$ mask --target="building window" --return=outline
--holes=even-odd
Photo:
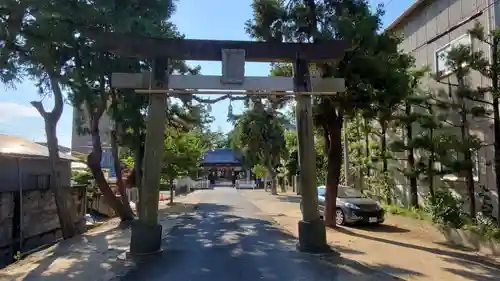
[[[32,175],[27,175],[27,186],[23,188],[32,190],[33,189],[42,190],[46,190],[50,188],[50,175],[42,174],[30,174]]]
[[[470,46],[472,41],[470,34],[466,34],[461,36],[442,47],[438,49],[435,53],[435,69],[437,74],[441,74],[443,76],[450,74],[451,70],[447,64],[447,55],[449,51],[461,45]]]

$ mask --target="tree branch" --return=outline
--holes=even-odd
[[[54,100],[55,102],[53,110],[50,112],[50,116],[55,122],[59,120],[61,116],[63,111],[64,101],[62,92],[59,84],[57,80],[54,76],[54,74],[49,72],[48,74],[49,76],[51,86],[54,96]]]
[[[48,114],[45,110],[43,106],[42,102],[38,101],[31,101],[30,103],[39,113],[44,119],[48,118]]]

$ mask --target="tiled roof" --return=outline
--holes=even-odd
[[[67,147],[60,145],[59,146],[59,151],[63,153],[71,153],[71,149]],[[47,143],[45,142],[35,142],[39,144],[47,147]]]
[[[237,165],[241,164],[239,157],[237,152],[231,149],[216,149],[212,150],[209,150],[202,158],[202,164],[206,165],[209,164],[230,164]]]
[[[0,155],[23,158],[48,158],[49,153],[47,147],[43,145],[17,137],[0,134]],[[68,154],[59,152],[59,157],[64,160],[77,160]]]

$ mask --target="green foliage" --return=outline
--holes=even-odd
[[[431,216],[433,222],[435,223],[448,225],[455,228],[461,228],[465,223],[465,219],[466,217],[463,208],[463,202],[458,198],[449,190],[444,188],[436,189],[434,196],[428,196],[426,199],[426,205],[425,209]]]
[[[330,64],[320,63],[311,65],[311,69],[318,70],[321,77],[344,77],[346,84],[346,91],[332,96],[318,96],[314,98],[314,122],[329,152],[327,162],[322,158],[317,158],[325,163],[319,171],[325,171],[326,163],[330,163],[329,176],[323,175],[319,177],[330,179],[328,185],[333,187],[340,181],[341,165],[333,165],[333,161],[342,161],[342,151],[339,146],[344,118],[355,116],[361,113],[382,119],[385,128],[390,120],[393,110],[408,94],[409,78],[409,70],[413,65],[413,57],[398,50],[400,38],[388,32],[381,32],[381,17],[383,13],[380,9],[373,10],[366,0],[350,0],[334,3],[324,0],[302,1],[279,1],[275,0],[263,1],[254,0],[252,6],[254,13],[253,18],[246,23],[247,31],[254,39],[266,41],[305,42],[317,42],[341,39],[352,44],[338,64]],[[390,155],[384,144],[376,158],[367,155],[363,161],[367,167],[375,160],[382,160],[384,168]],[[272,74],[280,76],[290,76],[292,68],[288,65],[279,64],[274,66]]]
[[[88,170],[83,171],[73,170],[72,173],[72,180],[79,184],[82,184],[89,185],[93,179],[92,173]]]
[[[262,179],[266,177],[268,173],[268,169],[263,165],[257,164],[252,169],[253,174],[258,178]]]
[[[287,122],[284,117],[276,109],[272,103],[265,103],[259,98],[255,98],[251,100],[252,103],[248,109],[240,115],[236,123],[234,135],[234,142],[244,153],[246,159],[250,166],[261,164],[267,167],[271,167],[276,168],[280,163],[281,158],[287,157],[286,143],[283,123]]]
[[[128,156],[120,161],[128,168],[134,168],[134,160],[132,156]]]
[[[405,208],[398,205],[384,205],[384,209],[385,209],[387,213],[389,213],[393,215],[396,215],[408,217],[420,220],[431,220],[429,214],[424,211],[424,210],[411,207],[409,208]]]
[[[15,255],[13,257],[14,261],[16,262],[21,260],[22,256],[21,257],[21,252],[19,251],[17,251]]]
[[[203,144],[199,136],[196,132],[184,132],[177,130],[171,126],[167,126],[164,140],[165,148],[163,157],[164,157],[162,172],[162,177],[167,180],[172,180],[178,177],[194,175],[198,172],[201,158],[207,149]]]

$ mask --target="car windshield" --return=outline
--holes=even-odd
[[[364,197],[362,193],[358,190],[351,187],[343,186],[339,186],[338,193],[338,198],[360,198]]]

